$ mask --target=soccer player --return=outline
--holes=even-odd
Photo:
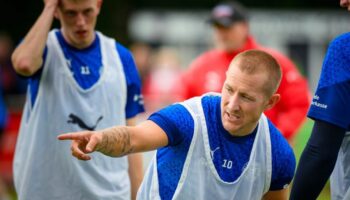
[[[309,111],[308,116],[315,121],[310,138],[301,156],[292,190],[290,199],[297,200],[303,200],[316,199],[331,174],[331,192],[332,200],[346,200],[350,199],[350,139],[349,135],[350,127],[350,70],[349,63],[350,33],[345,33],[334,39],[329,46],[327,53],[325,57],[319,82]],[[340,0],[340,6],[347,8],[350,12],[350,0]]]
[[[281,200],[288,198],[288,186],[292,179],[295,167],[295,159],[291,148],[275,126],[262,114],[264,110],[272,108],[280,99],[280,95],[276,93],[281,77],[281,73],[278,63],[271,55],[259,50],[250,50],[237,55],[232,62],[226,74],[226,78],[221,95],[216,93],[208,94],[190,99],[181,103],[171,105],[155,113],[146,121],[134,127],[122,126],[117,126],[99,131],[86,131],[61,135],[57,138],[62,139],[73,139],[71,149],[73,155],[82,160],[94,160],[95,153],[89,154],[94,151],[98,151],[106,155],[118,157],[131,153],[158,149],[155,157],[149,168],[138,193],[138,199],[143,200],[164,199],[192,199],[211,200],[216,199],[259,200],[263,198],[270,200],[276,199]]]
[[[302,77],[297,68],[291,60],[284,55],[277,51],[269,48],[264,47],[257,43],[249,31],[249,25],[247,13],[243,6],[236,2],[230,1],[219,4],[213,8],[209,22],[213,26],[216,48],[203,53],[192,62],[188,70],[184,75],[184,79],[181,84],[185,89],[185,99],[212,91],[216,92],[220,91],[225,79],[225,74],[230,62],[238,53],[251,49],[260,49],[269,52],[279,62],[283,74],[280,86],[278,92],[281,96],[281,101],[273,108],[265,112],[267,116],[277,127],[288,140],[292,142],[293,138],[304,121],[306,117],[307,110],[309,106],[310,97],[306,80]]]
[[[140,94],[140,81],[130,52],[123,46],[112,39],[95,30],[95,26],[103,0],[45,0],[44,9],[22,42],[15,50],[12,56],[13,65],[18,74],[29,77],[29,87],[14,158],[14,181],[19,200],[31,199],[36,200],[94,200],[99,199],[110,200],[122,199],[129,200],[132,192],[134,200],[139,185],[142,179],[142,156],[137,154],[122,158],[110,158],[97,154],[93,162],[81,162],[69,156],[69,144],[57,142],[55,134],[65,131],[93,130],[118,125],[133,125],[137,114],[143,110],[142,100]],[[54,18],[60,20],[61,28],[50,31],[51,25]]]

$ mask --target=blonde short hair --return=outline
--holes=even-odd
[[[267,82],[264,86],[267,95],[270,96],[276,92],[278,88],[282,78],[282,74],[280,66],[277,61],[273,56],[266,52],[261,50],[248,50],[238,54],[231,62],[230,67],[236,66],[243,72],[249,74],[257,74],[259,73],[267,75]]]

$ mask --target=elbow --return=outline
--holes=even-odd
[[[23,76],[31,76],[33,73],[31,69],[30,70],[30,65],[24,62],[19,62],[17,63],[13,62],[14,70],[19,74]]]
[[[14,55],[12,55],[12,62],[15,72],[23,76],[29,76],[33,75],[36,71],[36,67],[34,66],[38,65],[29,60],[31,59],[21,58],[19,58]]]

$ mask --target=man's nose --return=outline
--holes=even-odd
[[[240,108],[240,102],[238,94],[236,94],[232,95],[229,99],[229,101],[227,107],[228,108],[230,112],[239,110]]]
[[[78,26],[82,26],[86,24],[86,21],[84,15],[82,13],[78,13],[77,16],[77,21],[76,22]]]

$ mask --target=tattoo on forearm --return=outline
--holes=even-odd
[[[106,155],[117,157],[126,155],[134,151],[133,150],[131,143],[130,133],[127,128],[128,127],[118,126],[103,131],[102,134],[103,134],[102,141],[97,150]]]

